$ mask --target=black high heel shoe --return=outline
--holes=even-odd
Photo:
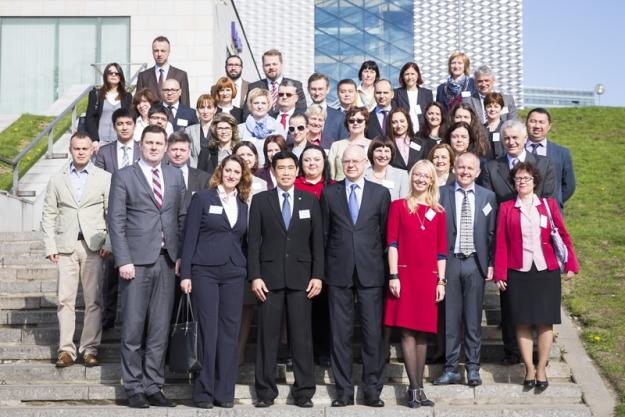
[[[536,380],[535,386],[536,390],[536,391],[541,392],[547,389],[549,385],[549,383],[546,377],[544,381]]]
[[[527,379],[528,378],[528,374],[526,372],[523,383],[523,391],[526,392],[527,392],[535,388],[536,384],[536,379]]]
[[[417,388],[417,395],[419,402],[421,406],[431,407],[435,406],[433,401],[428,399],[423,389],[419,388],[418,390]]]
[[[418,398],[417,389],[408,389],[408,407],[411,408],[416,408],[420,407],[421,404]]]

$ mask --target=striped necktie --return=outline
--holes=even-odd
[[[163,205],[163,200],[162,187],[158,168],[154,168],[152,171],[152,184],[154,196],[156,201],[156,205],[158,209],[161,209]]]

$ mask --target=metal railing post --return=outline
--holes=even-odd
[[[11,192],[13,195],[17,195],[18,191],[19,169],[19,162],[21,161],[17,161],[17,162],[13,167],[12,189]]]
[[[74,105],[72,111],[71,121],[70,130],[73,135],[77,130],[77,105]]]
[[[48,160],[53,158],[53,154],[54,134],[54,124],[50,129],[48,134],[47,149],[47,156]]]

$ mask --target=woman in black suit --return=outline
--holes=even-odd
[[[423,83],[422,75],[418,66],[415,62],[408,62],[400,69],[399,80],[400,87],[394,90],[393,107],[400,107],[404,109],[409,113],[413,129],[412,133],[416,134],[424,123],[424,116],[427,105],[433,101],[433,95],[431,90],[421,87]]]
[[[233,104],[233,99],[237,93],[237,88],[231,79],[227,77],[220,77],[211,89],[211,93],[217,104],[217,113],[225,112],[233,116],[239,124],[243,122],[243,112],[241,108],[237,107]]]
[[[246,259],[243,247],[247,230],[247,206],[246,201],[251,190],[251,174],[245,163],[237,155],[231,155],[223,160],[211,178],[210,189],[194,193],[186,218],[182,250],[181,277],[180,287],[184,293],[191,293],[194,314],[199,324],[203,345],[203,367],[194,380],[192,396],[194,405],[200,408],[211,408],[215,406],[229,408],[233,406],[235,385],[238,371],[237,344],[246,272]]]
[[[131,109],[132,103],[132,95],[126,91],[124,75],[120,65],[116,63],[111,63],[105,66],[103,74],[103,84],[99,89],[93,88],[89,94],[85,122],[85,128],[93,142],[97,142],[102,141],[102,145],[111,142],[118,140],[112,121],[112,113],[119,108]]]

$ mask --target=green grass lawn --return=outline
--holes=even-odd
[[[577,181],[577,190],[565,208],[565,222],[572,236],[577,255],[580,261],[580,274],[564,286],[564,302],[583,327],[582,337],[589,353],[597,362],[618,393],[619,399],[616,415],[625,417],[625,194],[625,108],[595,108],[552,109],[551,113],[553,121],[550,136],[553,140],[571,149]]]
[[[18,155],[20,151],[30,144],[35,138],[55,117],[41,116],[28,114],[24,114],[6,129],[0,133],[0,156],[11,159]],[[45,138],[25,156],[20,164],[20,177],[32,167],[46,151],[47,147],[47,138]],[[9,190],[12,185],[12,167],[0,161],[0,190]],[[54,131],[54,141],[58,140],[69,128],[71,123],[71,112],[57,125]],[[86,110],[87,102],[87,97],[85,97],[78,105],[77,114],[81,114]]]

